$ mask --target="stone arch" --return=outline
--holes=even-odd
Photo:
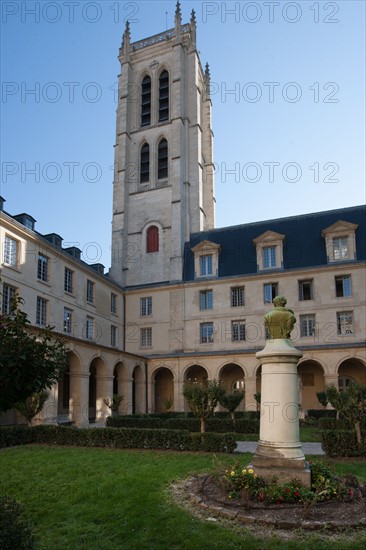
[[[108,397],[106,388],[107,368],[103,359],[97,356],[91,360],[89,368],[89,409],[88,413],[89,423],[94,423],[103,418],[103,414],[105,411],[105,405],[103,400]]]
[[[243,367],[236,363],[227,363],[220,368],[219,375],[219,380],[224,386],[227,392],[234,392],[239,391],[243,392],[244,396],[242,401],[237,409],[239,411],[245,410],[245,371]]]
[[[141,365],[136,365],[133,370],[132,377],[132,414],[146,413],[146,385],[145,376]]]
[[[58,382],[57,391],[57,421],[62,423],[74,420],[73,416],[74,404],[80,402],[80,395],[79,380],[76,376],[81,370],[81,362],[79,357],[74,351],[68,351],[67,356],[67,365]]]
[[[324,378],[325,371],[323,366],[319,361],[312,359],[304,359],[297,366],[299,386],[299,402],[300,408],[303,414],[310,409],[318,409],[322,407],[319,402],[316,395],[317,392],[324,391],[325,387],[325,376]]]
[[[208,379],[208,373],[205,367],[198,364],[193,364],[186,369],[184,373],[184,382],[189,382],[198,384],[202,383]],[[190,412],[190,408],[185,398],[184,399],[184,412]]]
[[[340,389],[344,389],[347,385],[350,380],[366,385],[366,366],[361,358],[352,357],[348,357],[343,359],[339,364],[337,369],[338,377],[338,384]]]
[[[128,386],[128,373],[126,365],[122,361],[118,361],[115,365],[113,371],[113,395],[123,395],[123,400],[119,407],[118,413],[120,414],[125,411],[127,406]]]
[[[155,405],[154,409],[156,413],[167,412],[166,403],[167,401],[171,401],[172,405],[169,410],[174,411],[174,377],[172,372],[169,368],[165,367],[160,367],[152,374],[152,380],[154,384],[154,395]]]

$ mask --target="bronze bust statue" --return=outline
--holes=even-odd
[[[276,296],[273,301],[274,309],[264,315],[264,322],[271,339],[290,339],[290,334],[293,329],[296,319],[292,310],[285,307],[287,302],[286,298],[283,296]]]

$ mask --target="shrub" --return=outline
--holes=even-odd
[[[322,447],[325,453],[330,457],[345,457],[366,456],[366,444],[360,445],[358,444],[356,434],[354,430],[338,430],[334,429],[332,430],[322,430],[321,435]]]
[[[225,392],[223,387],[218,380],[212,379],[214,380],[206,380],[201,383],[197,383],[185,382],[183,388],[183,395],[186,399],[190,408],[196,417],[200,419],[200,430],[203,434],[206,430],[206,420],[213,415],[216,407]]]
[[[326,417],[331,418],[336,418],[337,414],[337,410],[317,409],[309,409],[307,412],[307,416],[311,418],[315,418],[318,419]]]
[[[236,447],[236,438],[234,433],[217,434],[209,433],[201,434],[191,433],[185,430],[121,428],[90,428],[82,429],[74,427],[54,426],[42,426],[32,427],[0,427],[0,446],[5,447],[30,443],[36,443],[93,447],[131,448],[146,449],[169,449],[187,451],[225,452],[232,453]]]
[[[11,497],[6,495],[4,496],[0,496],[0,546],[1,550],[31,550],[35,548],[33,535],[31,527],[27,519],[25,518],[23,508],[18,502]]]

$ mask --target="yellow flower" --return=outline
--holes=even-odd
[[[247,470],[245,469],[244,470],[243,468],[242,473],[244,476],[247,472]]]
[[[253,472],[253,469],[249,469],[248,472],[249,474],[253,474],[254,470]]]
[[[232,470],[230,475],[233,476],[235,476],[235,471]]]
[[[254,474],[254,478],[257,478],[257,474]]]

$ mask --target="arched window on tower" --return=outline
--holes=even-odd
[[[141,126],[150,125],[151,121],[151,79],[149,76],[145,76],[142,81],[141,90]]]
[[[142,146],[140,154],[140,183],[145,183],[149,181],[150,159],[149,149],[149,145],[146,143]]]
[[[163,138],[159,143],[158,148],[158,179],[164,179],[168,177],[168,145],[167,140]]]
[[[169,73],[165,70],[160,74],[159,81],[159,122],[163,121],[168,120],[169,116]]]
[[[159,250],[159,230],[157,226],[151,226],[147,229],[146,236],[146,252],[149,253],[158,252]]]

